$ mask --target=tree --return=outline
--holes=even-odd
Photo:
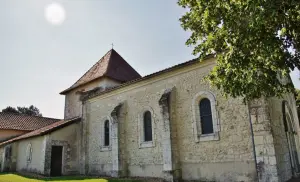
[[[6,108],[2,110],[2,112],[9,113],[15,113],[28,115],[33,116],[42,116],[42,115],[37,107],[36,107],[32,105],[28,107],[17,107],[17,109],[13,107],[9,106]]]
[[[255,98],[275,96],[280,96],[284,93],[294,91],[293,83],[282,81],[289,76],[290,71],[296,68],[300,69],[300,0],[263,0],[265,1],[251,0],[179,0],[178,4],[188,10],[180,19],[182,27],[192,33],[186,44],[194,46],[193,54],[198,55],[201,59],[210,54],[215,54],[217,58],[217,64],[207,78],[211,84],[215,86],[219,89],[226,95],[230,95],[234,97],[242,97],[246,100],[250,100]]]
[[[2,112],[7,113],[19,113],[19,112],[16,108],[10,106],[6,107],[6,108],[2,110]]]

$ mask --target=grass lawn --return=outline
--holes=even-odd
[[[115,179],[106,179],[100,178],[84,177],[68,176],[58,177],[46,178],[36,179],[31,177],[27,177],[16,174],[0,174],[0,182],[43,182],[47,181],[56,182],[138,182],[137,180],[133,180]]]

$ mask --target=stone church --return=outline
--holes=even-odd
[[[238,181],[283,182],[288,180],[294,176],[298,176],[300,171],[299,160],[300,155],[299,120],[297,114],[294,95],[290,93],[281,98],[261,98],[245,104],[242,98],[223,97],[218,89],[211,86],[203,79],[215,65],[216,61],[214,56],[209,56],[200,62],[196,59],[185,62],[143,77],[128,64],[113,48],[108,52],[77,81],[68,88],[60,93],[65,96],[65,114],[64,119],[50,124],[44,127],[0,143],[1,163],[1,170],[23,172],[37,173],[48,176],[69,175],[95,175],[99,176],[160,178],[169,181],[191,180],[212,181]]]

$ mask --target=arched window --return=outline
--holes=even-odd
[[[109,120],[106,120],[104,124],[104,146],[109,146],[110,144],[110,133]]]
[[[143,122],[145,123],[143,123],[144,129],[144,141],[152,141],[152,124],[151,113],[150,111],[146,111],[144,114]]]
[[[212,117],[211,104],[209,99],[208,98],[204,98],[199,101],[200,116],[201,130],[202,134],[209,134],[214,133]]]

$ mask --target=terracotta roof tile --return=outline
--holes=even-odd
[[[60,94],[65,94],[69,91],[80,86],[102,77],[108,77],[115,80],[120,81],[121,83],[133,80],[141,77],[139,73],[130,66],[114,49],[112,49],[109,51],[94,65],[76,82],[69,88],[61,92]]]
[[[21,114],[7,113],[0,112],[0,129],[10,129],[15,130],[32,131],[46,126],[56,122],[60,120],[60,119],[49,118],[37,116],[30,116]]]
[[[22,135],[6,141],[1,143],[0,142],[0,146],[8,144],[16,141],[33,137],[38,136],[44,135],[51,132],[67,126],[81,120],[82,119],[78,117],[68,120],[61,120],[44,127],[28,133]]]

